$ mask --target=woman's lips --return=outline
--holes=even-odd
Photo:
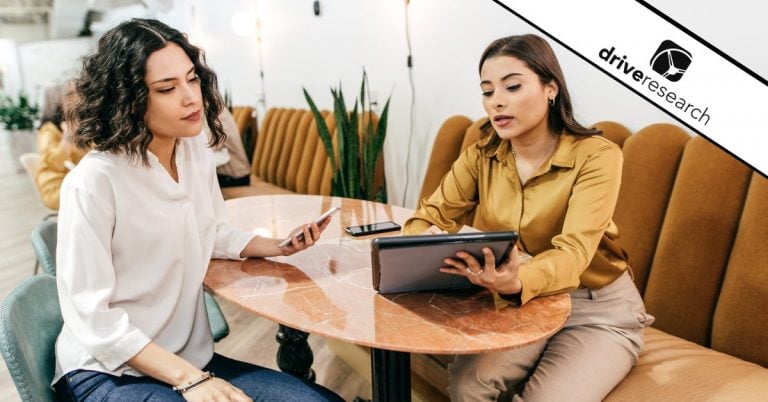
[[[493,118],[495,125],[499,127],[503,127],[511,123],[514,118],[512,116],[504,115],[498,115]]]
[[[200,120],[201,115],[201,111],[199,110],[195,112],[194,112],[187,116],[182,119],[190,122],[196,122]]]

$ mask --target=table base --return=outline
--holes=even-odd
[[[392,401],[403,402],[411,402],[411,386],[410,353],[385,350],[372,348],[371,353],[373,397],[373,402],[388,402]]]
[[[288,327],[284,325],[279,325],[279,329],[276,335],[276,340],[280,345],[276,356],[277,364],[281,371],[306,379],[314,383],[316,377],[315,372],[311,368],[313,361],[313,353],[307,341],[309,334],[305,332]]]

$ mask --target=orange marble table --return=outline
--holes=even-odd
[[[348,226],[392,220],[402,225],[413,211],[401,207],[343,198],[301,195],[275,195],[232,199],[225,201],[232,226],[266,236],[285,237],[300,224],[313,220],[330,207],[339,206],[343,210],[334,217],[317,245],[292,256],[240,261],[212,260],[205,281],[206,287],[219,296],[236,303],[256,314],[301,331],[372,347],[374,363],[374,400],[402,400],[410,397],[409,376],[403,376],[403,366],[409,363],[409,353],[470,354],[521,347],[551,335],[561,328],[570,313],[570,297],[566,294],[537,298],[520,308],[495,309],[490,292],[481,289],[445,292],[426,292],[383,295],[372,289],[370,241],[373,237],[400,235],[394,232],[365,237],[352,237],[343,231]],[[406,382],[394,394],[385,389],[392,384],[392,374]]]

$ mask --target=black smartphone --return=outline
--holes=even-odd
[[[400,230],[402,226],[392,221],[385,222],[376,223],[357,226],[351,226],[346,228],[345,231],[353,236],[361,236],[375,234],[385,232]]]

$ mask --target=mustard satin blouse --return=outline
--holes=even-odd
[[[623,157],[620,148],[601,136],[581,137],[564,133],[560,135],[557,147],[551,158],[540,167],[523,186],[520,181],[509,141],[503,141],[495,152],[486,156],[478,147],[484,140],[467,148],[443,179],[438,189],[430,196],[422,200],[416,214],[405,223],[404,233],[417,235],[433,224],[451,233],[459,231],[466,219],[474,211],[471,226],[484,231],[514,230],[520,232],[519,249],[534,256],[520,265],[520,278],[523,288],[521,299],[523,304],[537,296],[572,290],[580,286],[596,289],[605,286],[617,278],[628,268],[626,254],[615,242],[618,232],[612,218],[620,186]]]

